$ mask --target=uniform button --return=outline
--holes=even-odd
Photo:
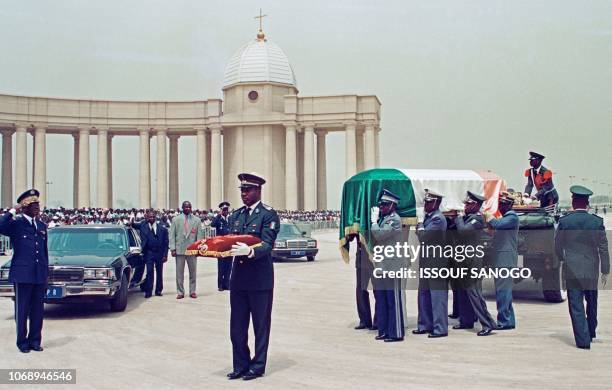
[[[36,253],[39,253],[37,250]]]
[[[242,262],[244,261],[240,261],[240,264],[244,263]]]

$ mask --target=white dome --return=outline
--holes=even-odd
[[[296,83],[295,76],[287,57],[280,47],[274,43],[264,39],[256,39],[245,44],[232,56],[225,70],[223,89],[234,84],[244,82],[273,82],[287,84],[296,87]]]

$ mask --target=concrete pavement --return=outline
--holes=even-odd
[[[486,389],[507,388],[536,389],[611,388],[612,384],[612,296],[609,291],[600,291],[598,336],[589,352],[575,348],[566,304],[546,304],[534,293],[518,294],[515,304],[518,328],[488,337],[476,337],[475,331],[449,331],[449,337],[434,340],[408,333],[416,325],[416,291],[407,291],[408,332],[405,342],[389,344],[374,340],[375,332],[353,330],[356,324],[354,264],[346,265],[340,260],[336,232],[319,233],[320,252],[315,262],[294,261],[275,264],[276,283],[267,376],[248,383],[227,380],[224,375],[231,370],[231,344],[229,338],[229,293],[216,290],[216,260],[200,259],[198,265],[198,299],[175,300],[174,262],[171,258],[166,266],[164,296],[145,300],[142,293],[135,290],[130,293],[127,310],[122,313],[110,313],[107,305],[46,305],[43,335],[44,353],[20,354],[15,346],[15,333],[12,302],[6,299],[0,300],[0,368],[77,368],[77,388],[246,388],[333,388]],[[495,302],[488,299],[489,310],[495,315]]]

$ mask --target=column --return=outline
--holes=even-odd
[[[371,169],[376,167],[376,143],[375,126],[372,124],[367,124],[365,128],[365,169]]]
[[[87,128],[79,128],[79,163],[78,190],[79,194],[78,201],[78,208],[91,207],[90,194],[90,147],[89,143],[90,139],[90,130]]]
[[[74,140],[73,153],[73,208],[78,208],[78,203],[79,199],[78,194],[79,194],[78,190],[79,184],[79,150],[80,148],[79,143],[80,137],[79,139],[79,134],[80,133],[76,132],[72,134]]]
[[[213,207],[216,207],[222,200],[223,193],[222,190],[222,182],[223,178],[222,173],[221,134],[221,126],[215,126],[211,128],[211,197],[210,202]]]
[[[15,193],[17,197],[22,193],[27,190],[27,128],[23,126],[18,126],[16,129],[16,139],[15,174]]]
[[[356,156],[356,128],[355,123],[348,123],[345,127],[345,172],[346,178],[349,178],[356,174],[357,163]]]
[[[148,129],[139,129],[139,137],[140,141],[139,148],[139,207],[144,209],[151,208],[151,188],[150,165],[150,137]]]
[[[169,207],[175,209],[179,207],[179,187],[178,164],[178,143],[179,135],[173,135],[168,135],[169,141]]]
[[[315,174],[314,133],[314,129],[312,125],[309,125],[304,128],[304,210],[316,210],[316,179]]]
[[[108,194],[109,190],[108,177],[108,133],[107,129],[98,129],[97,144],[97,207],[102,208],[108,208]]]
[[[167,180],[167,129],[157,130],[157,163],[156,167],[157,175],[157,209],[167,209],[168,207],[167,191],[168,187]]]
[[[327,193],[326,170],[326,136],[327,132],[320,129],[317,133],[317,205],[317,209],[322,210],[327,209]]]
[[[108,168],[108,207],[111,208],[113,207],[113,161],[112,156],[113,158],[113,151],[112,142],[114,135],[109,133],[108,138],[108,160],[107,164]]]
[[[40,199],[41,209],[46,205],[46,180],[47,182],[46,173],[46,128],[42,127],[36,127],[34,134],[35,143],[34,152],[34,167],[35,165],[34,174],[33,187],[40,191]]]
[[[297,152],[296,129],[296,124],[286,124],[286,138],[285,153],[286,151],[285,160],[285,190],[286,194],[285,205],[285,209],[290,210],[298,210],[297,177]]]
[[[380,167],[380,145],[379,141],[380,135],[380,131],[383,130],[379,128],[375,130],[375,167]]]
[[[2,179],[1,201],[2,207],[10,208],[13,204],[12,167],[12,138],[13,130],[6,130],[2,132],[2,168],[1,181]]]
[[[356,168],[357,172],[360,172],[364,170],[364,133],[361,129],[357,129],[356,134]]]
[[[209,157],[208,152],[207,137],[205,128],[198,128],[196,131],[196,177],[196,207],[201,210],[207,209],[211,206],[208,197],[208,168],[207,166]]]

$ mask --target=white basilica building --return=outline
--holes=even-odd
[[[120,136],[139,136],[138,176],[139,208],[151,207],[151,137],[157,137],[156,164],[157,177],[155,188],[158,209],[179,207],[178,137],[195,137],[197,152],[193,158],[196,165],[196,196],[194,207],[199,209],[214,208],[224,199],[235,205],[241,204],[237,176],[241,172],[257,172],[267,179],[262,198],[275,209],[304,210],[325,209],[327,205],[326,170],[326,135],[330,132],[343,132],[345,136],[345,170],[347,178],[361,170],[376,167],[379,163],[380,101],[373,95],[300,96],[292,67],[282,49],[270,41],[260,29],[256,38],[243,45],[230,59],[225,71],[223,86],[223,98],[197,101],[126,101],[88,100],[0,95],[0,129],[2,133],[2,179],[1,201],[3,208],[12,205],[16,196],[31,186],[40,190],[43,206],[46,198],[47,167],[46,134],[63,134],[74,138],[74,207],[112,207],[112,140]],[[33,136],[32,181],[27,180],[27,135]],[[91,161],[89,151],[92,137],[97,137],[97,161]],[[96,188],[91,188],[90,164],[97,164]],[[91,190],[96,190],[96,205],[91,200]],[[13,136],[15,144],[15,164],[13,172]]]

